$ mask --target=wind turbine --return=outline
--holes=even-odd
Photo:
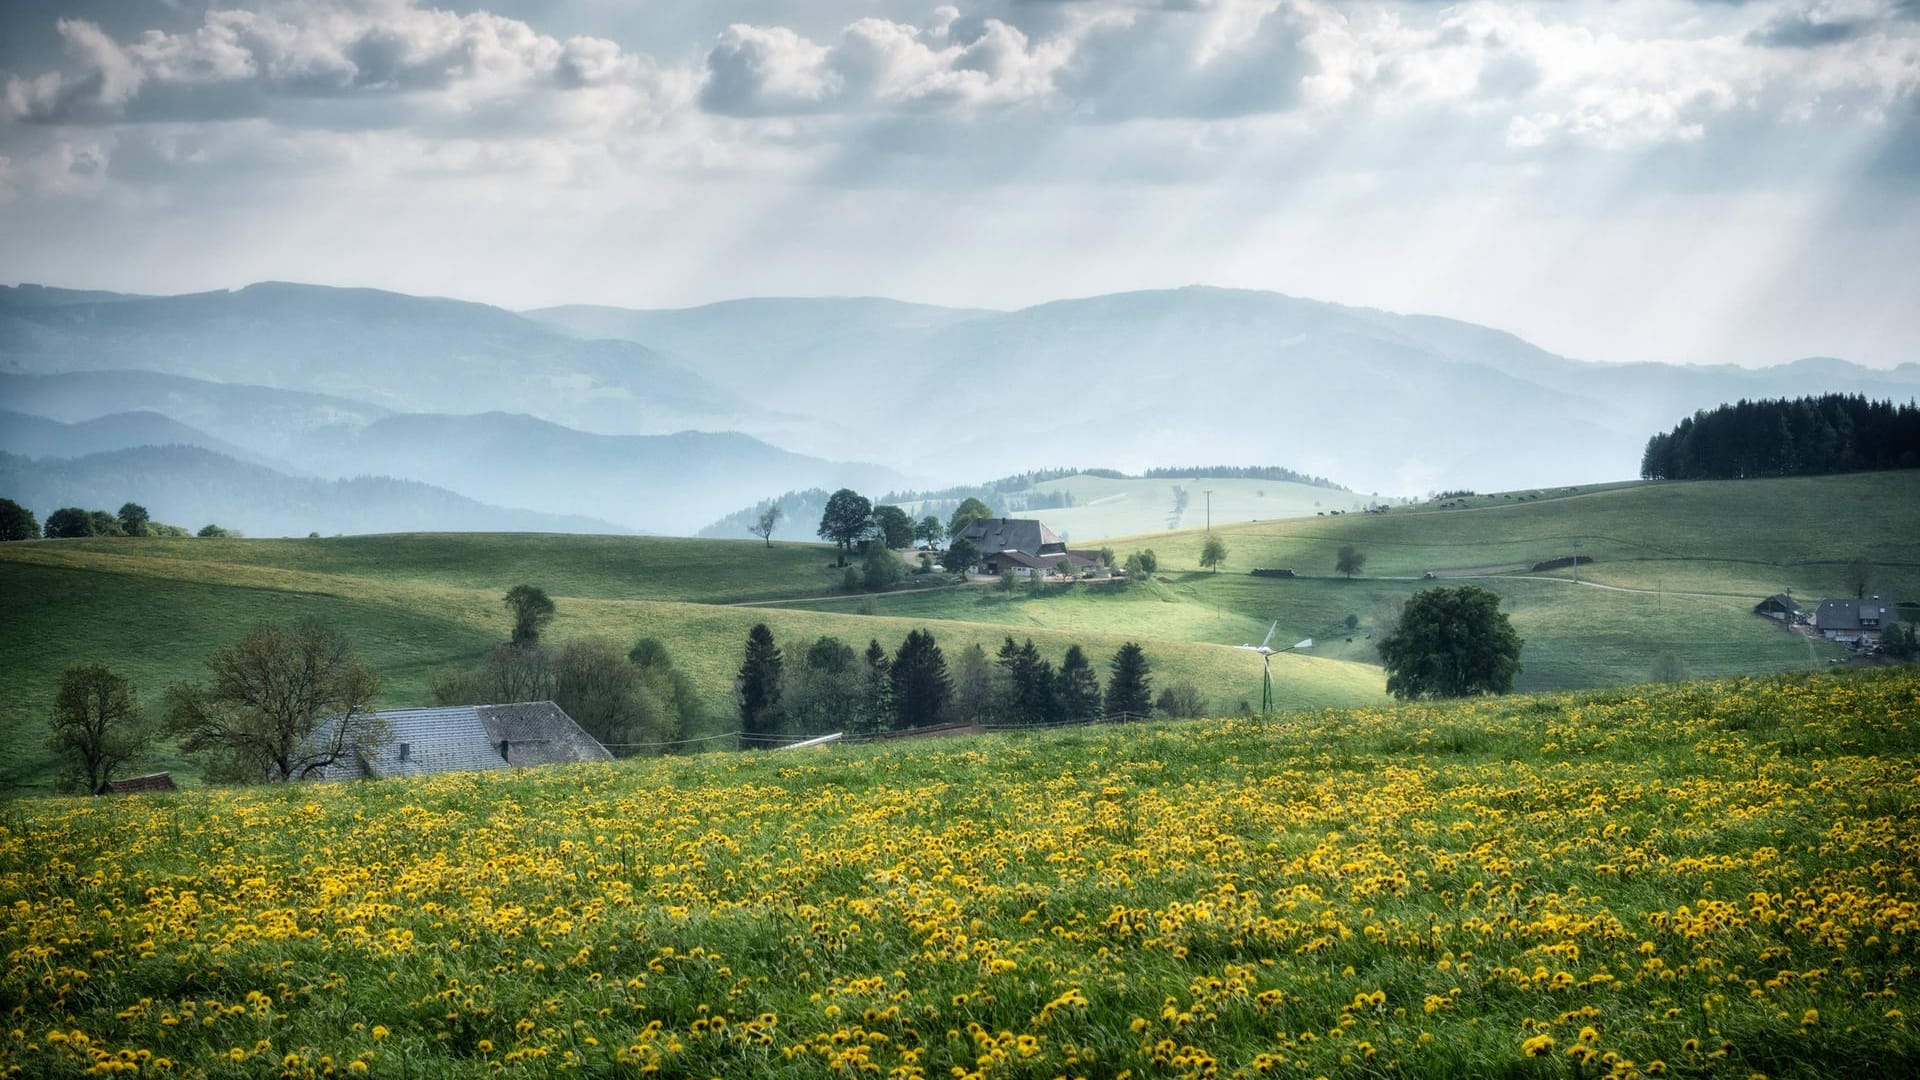
[[[1261,655],[1263,660],[1263,689],[1262,708],[1263,714],[1270,714],[1273,702],[1270,662],[1273,655],[1309,648],[1313,645],[1313,640],[1309,638],[1304,639],[1285,649],[1276,650],[1270,647],[1270,642],[1277,629],[1277,619],[1271,626],[1263,641],[1258,645],[1244,644],[1235,648],[1256,652]]]

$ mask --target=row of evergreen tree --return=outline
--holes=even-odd
[[[1920,406],[1872,400],[1860,395],[1832,394],[1792,399],[1744,400],[1693,414],[1669,432],[1653,435],[1645,448],[1640,475],[1647,479],[1720,479],[1829,473],[1920,466]]]
[[[1144,717],[1153,711],[1151,664],[1139,644],[1126,643],[1111,657],[1106,688],[1080,645],[1070,645],[1057,668],[1029,639],[1019,645],[1009,636],[992,661],[978,643],[965,648],[951,666],[930,630],[913,630],[892,655],[874,638],[863,653],[831,635],[816,638],[796,657],[787,657],[764,622],[751,628],[735,686],[740,722],[749,743],[772,736],[814,735],[838,731],[865,733],[906,730],[954,721],[1000,724],[1041,725],[1121,716]]]

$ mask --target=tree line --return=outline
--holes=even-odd
[[[1643,454],[1641,474],[1644,479],[1723,479],[1832,473],[1876,469],[1920,467],[1920,406],[1872,400],[1860,395],[1829,394],[1816,397],[1743,401],[1697,412],[1668,431],[1650,437]]]
[[[191,534],[186,528],[153,521],[147,509],[139,504],[127,501],[117,512],[70,507],[60,508],[49,514],[43,526],[31,511],[14,500],[0,497],[0,541],[101,537],[186,537],[192,535],[203,537],[239,536],[238,532],[210,523]]]
[[[1177,683],[1152,696],[1152,665],[1140,644],[1127,642],[1108,660],[1105,686],[1083,647],[1071,644],[1057,666],[1028,639],[1019,644],[1009,635],[992,659],[978,643],[965,647],[951,663],[929,629],[913,629],[892,653],[875,638],[861,651],[833,636],[819,636],[790,655],[777,644],[771,628],[762,622],[750,629],[735,683],[737,715],[747,745],[763,745],[777,737],[810,736],[842,731],[869,735],[963,721],[988,725],[1041,725],[1090,721],[1101,717],[1198,716],[1207,704],[1191,684]]]

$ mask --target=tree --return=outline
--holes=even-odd
[[[1522,668],[1520,657],[1522,642],[1505,613],[1498,611],[1499,596],[1485,589],[1472,585],[1426,589],[1407,601],[1396,627],[1376,644],[1388,673],[1388,690],[1399,698],[1447,698],[1508,691]]]
[[[503,603],[513,620],[510,641],[516,645],[529,645],[537,641],[542,630],[556,615],[556,605],[541,588],[525,584],[520,584],[511,588],[504,596]]]
[[[749,527],[749,531],[753,534],[761,537],[769,549],[771,546],[770,539],[776,528],[778,523],[782,516],[782,509],[776,504],[770,504],[760,512],[754,524]]]
[[[117,516],[102,510],[89,511],[93,530],[92,535],[99,536],[119,536],[126,535]]]
[[[553,701],[597,740],[613,749],[671,742],[681,734],[681,717],[675,702],[672,682],[661,670],[637,666],[612,643],[601,638],[569,642],[559,650],[553,661]]]
[[[976,642],[963,650],[953,666],[954,676],[953,712],[961,720],[983,724],[996,722],[1000,716],[1000,704],[1003,699],[1000,674],[989,661],[980,645]]]
[[[1108,570],[1116,568],[1116,552],[1111,546],[1103,546],[1099,551],[1098,556],[1102,567]]]
[[[1156,711],[1167,717],[1179,719],[1194,718],[1204,715],[1207,710],[1207,701],[1196,686],[1188,682],[1179,682],[1164,688],[1156,701]]]
[[[893,688],[890,657],[876,639],[872,639],[864,654],[864,671],[858,720],[858,729],[866,734],[887,730],[894,723]]]
[[[223,538],[238,535],[232,531],[216,524],[209,523],[198,530],[196,536],[202,538]]]
[[[1896,622],[1884,630],[1880,638],[1880,652],[1891,660],[1902,661],[1913,660],[1920,652],[1920,634],[1913,625]]]
[[[898,554],[887,545],[873,542],[869,547],[863,562],[862,582],[869,591],[883,591],[897,584],[903,573],[904,567]]]
[[[1350,580],[1357,574],[1361,572],[1366,562],[1366,555],[1351,545],[1343,545],[1337,550],[1335,570]]]
[[[1217,573],[1219,566],[1226,560],[1228,553],[1227,545],[1223,539],[1217,535],[1208,535],[1204,543],[1200,557],[1200,565],[1208,568]]]
[[[115,770],[145,755],[155,736],[127,680],[103,665],[94,664],[70,667],[63,674],[52,715],[48,746],[70,762],[74,786],[91,794],[103,794]]]
[[[941,562],[950,573],[967,573],[979,560],[979,553],[972,542],[963,538],[954,540]]]
[[[1097,718],[1101,710],[1101,695],[1098,677],[1080,645],[1070,645],[1057,672],[1056,705],[1060,719],[1071,722],[1084,721]]]
[[[800,663],[788,667],[782,697],[783,710],[789,732],[802,735],[824,734],[844,728],[858,714],[862,687],[857,654],[849,645],[834,636],[820,636],[809,646]]]
[[[1157,554],[1151,549],[1143,549],[1129,554],[1125,563],[1125,568],[1129,577],[1136,579],[1144,579],[1152,576],[1158,569]]]
[[[978,498],[968,497],[958,506],[950,517],[947,527],[948,536],[958,537],[967,524],[976,520],[992,518],[994,515],[992,510]]]
[[[1057,722],[1059,713],[1055,675],[1050,662],[1041,657],[1031,638],[1016,647],[1013,637],[1007,636],[999,652],[997,663],[1005,674],[1009,698],[1006,711],[1008,720],[1013,723],[1038,725]]]
[[[831,495],[825,508],[817,533],[823,539],[833,541],[838,547],[837,566],[846,566],[846,557],[852,546],[868,536],[873,520],[873,508],[869,500],[850,489],[842,488]]]
[[[132,502],[127,502],[118,511],[117,522],[124,535],[137,537],[149,535],[150,514],[144,507]]]
[[[205,661],[213,680],[208,684],[177,682],[168,688],[166,727],[186,753],[205,759],[209,774],[224,779],[285,781],[305,778],[352,753],[374,751],[389,739],[389,728],[372,708],[381,682],[359,657],[342,634],[314,620],[289,628],[264,624],[255,627],[241,642],[215,651]]]
[[[750,630],[743,660],[736,682],[737,700],[742,731],[749,736],[773,734],[778,730],[781,720],[781,699],[783,658],[770,629],[765,623],[757,623]]]
[[[30,510],[10,499],[0,498],[0,541],[32,540],[41,538],[40,524]]]
[[[914,538],[923,545],[929,547],[937,547],[946,536],[946,529],[937,516],[927,514],[914,526]]]
[[[1112,658],[1105,702],[1105,710],[1108,717],[1125,715],[1137,718],[1146,716],[1151,711],[1151,667],[1140,644],[1127,641]]]
[[[44,534],[48,539],[89,537],[97,534],[93,515],[84,509],[73,507],[57,509],[46,518]]]
[[[431,682],[431,694],[438,705],[505,704],[553,699],[553,655],[545,648],[536,643],[522,646],[499,645],[488,652],[480,667],[468,671],[437,675]]]
[[[705,712],[701,697],[692,681],[686,674],[675,667],[665,645],[657,638],[647,637],[639,640],[628,652],[626,660],[640,671],[643,683],[672,708],[672,728],[679,735],[703,725]]]
[[[890,671],[895,730],[900,730],[937,724],[945,718],[952,696],[952,684],[944,657],[932,634],[922,629],[911,631],[894,657]]]
[[[912,547],[915,535],[915,524],[901,507],[893,505],[880,505],[873,508],[873,524],[884,547],[897,550]]]

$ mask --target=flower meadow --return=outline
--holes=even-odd
[[[145,798],[17,800],[0,809],[0,999],[8,1007],[0,1069],[13,1076],[446,1077],[593,1075],[850,1077],[1877,1076],[1920,1075],[1915,958],[1920,912],[1920,678],[1911,669],[1058,732],[881,746],[722,754],[405,781],[190,792]]]

